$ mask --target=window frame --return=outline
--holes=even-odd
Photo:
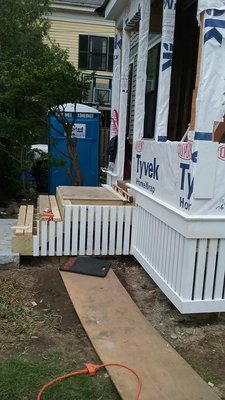
[[[81,35],[83,34],[79,35],[79,54],[78,65],[79,69],[84,70],[94,71],[111,72],[113,71],[113,52],[111,55],[110,51],[111,43],[110,45],[110,40],[114,41],[114,37],[109,36],[95,35]],[[92,38],[98,38],[104,40],[106,40],[106,53],[98,53],[91,51],[91,48]],[[102,61],[104,56],[106,61],[101,64],[105,64],[105,68],[93,68],[93,65],[91,65],[92,60],[91,62],[92,57],[97,54],[99,56],[101,56]],[[85,36],[87,39],[87,50],[85,49],[86,50],[81,49],[81,41]],[[81,61],[81,56],[82,54],[86,56],[86,68],[84,65]],[[110,63],[110,57],[112,57],[112,66]],[[112,47],[114,50],[114,45]]]

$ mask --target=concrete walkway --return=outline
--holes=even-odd
[[[11,246],[12,233],[13,233],[12,227],[16,225],[16,219],[0,219],[0,267],[4,265],[11,264],[14,266],[19,266],[19,253],[12,253]]]

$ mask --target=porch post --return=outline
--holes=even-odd
[[[201,21],[203,21],[201,44],[202,50],[201,54],[200,73],[196,105],[195,136],[195,140],[212,140],[212,134],[217,123],[222,122],[225,112],[225,74],[224,70],[225,60],[225,43],[224,39],[225,29],[225,8],[224,1],[216,0],[212,2],[201,0],[198,5],[199,7],[198,11],[202,16]],[[209,8],[213,6],[213,9]]]
[[[161,54],[160,60],[159,81],[157,100],[156,114],[155,129],[155,140],[161,142],[167,141],[168,118],[169,112],[170,89],[171,85],[172,60],[173,56],[174,36],[175,25],[176,7],[176,0],[166,1],[164,0],[163,20],[162,31]]]
[[[112,88],[111,109],[111,115],[110,134],[110,138],[118,134],[118,115],[120,100],[120,80],[121,68],[120,64],[121,58],[121,46],[122,44],[121,33],[122,32],[117,29],[116,28],[114,43],[114,52],[113,73]]]
[[[121,49],[122,45],[121,30],[116,29],[114,43],[114,53],[113,72],[112,89],[111,108],[111,112],[110,135],[110,140],[114,136],[118,135],[118,119],[120,103],[120,86],[121,64]],[[116,180],[115,173],[116,175],[116,164],[112,163],[109,163],[109,169],[112,173],[112,175],[108,173],[107,176],[107,184],[112,185]]]
[[[146,80],[147,79],[146,75],[148,54],[148,46],[149,28],[150,20],[151,0],[142,0],[140,4],[141,8],[141,17],[139,31],[138,57],[137,64],[136,92],[135,99],[135,103],[134,126],[133,135],[134,141],[142,139],[144,130],[145,104]]]
[[[130,44],[130,34],[125,28],[125,22],[124,22],[122,38],[122,60],[121,71],[120,94],[119,116],[118,127],[118,145],[116,163],[115,168],[116,170],[117,180],[122,180],[123,178],[124,169],[125,149],[126,130],[127,120],[127,114],[128,92],[129,66]]]

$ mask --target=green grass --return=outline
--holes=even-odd
[[[70,367],[63,362],[59,354],[50,354],[46,360],[39,359],[25,360],[20,357],[12,357],[0,364],[0,400],[36,400],[38,394],[43,385],[55,378],[66,373],[80,369],[74,365],[71,370],[71,361]],[[67,379],[55,384],[46,390],[42,397],[43,400],[119,400],[120,398],[110,380],[105,373],[100,372],[94,377],[84,376],[78,376]],[[81,369],[86,368],[83,365]]]

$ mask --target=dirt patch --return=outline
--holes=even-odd
[[[1,324],[0,331],[1,346],[0,357],[5,358],[11,355],[20,353],[29,356],[38,352],[44,357],[50,351],[59,351],[65,358],[72,354],[76,355],[77,362],[83,367],[86,362],[99,362],[98,358],[80,323],[79,319],[71,303],[57,268],[62,264],[62,259],[38,258],[24,258],[22,262],[22,268],[18,270],[0,270],[0,293],[2,293],[2,288],[8,285],[8,289],[14,293],[11,307],[18,315],[11,314],[15,320],[15,329],[7,330],[7,321]],[[225,352],[225,314],[202,316],[187,316],[181,315],[135,260],[131,257],[122,257],[113,259],[112,268],[126,289],[147,319],[160,333],[194,368],[206,381],[214,384],[214,390],[225,400],[225,364],[224,360]]]
[[[0,288],[8,285],[9,291],[14,291],[15,295],[11,301],[10,308],[15,310],[15,321],[10,320],[8,325],[6,320],[5,325],[1,323],[0,335],[2,346],[0,352],[1,358],[5,358],[10,355],[21,354],[29,356],[38,352],[43,355],[49,352],[59,352],[63,354],[65,358],[74,353],[76,359],[80,359],[83,367],[89,361],[97,362],[98,358],[80,323],[68,296],[58,271],[57,265],[51,264],[46,266],[36,267],[28,267],[17,270],[8,270],[0,271]],[[1,315],[2,319],[4,322],[4,316]]]

